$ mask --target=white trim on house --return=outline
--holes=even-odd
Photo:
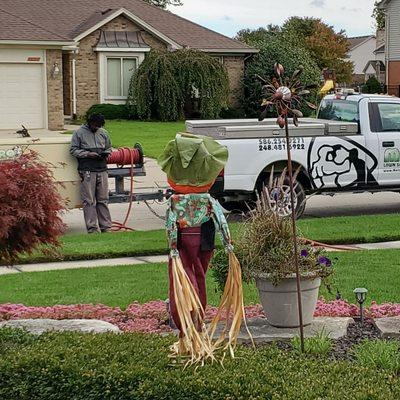
[[[239,54],[237,55],[248,54],[252,54],[259,53],[259,49],[214,49],[200,48],[202,49],[198,49],[198,50],[209,53],[219,53],[222,55],[232,55]]]
[[[123,52],[127,53],[132,52],[148,52],[152,49],[150,48],[111,48],[103,47],[105,48],[97,47],[93,49],[95,50],[93,51],[102,52],[117,52],[121,53]]]
[[[68,41],[62,42],[64,41],[37,41],[17,40],[0,40],[0,45],[34,45],[47,46],[45,47],[52,46],[58,47],[63,46],[74,46],[77,44],[74,42]]]
[[[136,59],[136,67],[138,68],[141,63],[144,59],[145,55],[142,48],[141,51],[135,52],[132,51],[128,52],[103,51],[98,53],[99,75],[99,85],[100,103],[125,104],[127,96],[107,96],[107,58],[131,58]]]
[[[104,18],[104,19],[87,30],[74,38],[75,42],[78,42],[87,36],[100,28],[117,17],[121,15],[126,17],[138,25],[156,36],[162,40],[167,43],[174,49],[179,49],[183,47],[162,33],[134,14],[124,8],[120,8],[108,16]]]
[[[43,87],[44,93],[44,105],[43,109],[44,115],[44,128],[48,130],[49,123],[48,102],[48,95],[47,74],[47,52],[43,50],[44,56],[43,70],[44,82],[44,89]]]

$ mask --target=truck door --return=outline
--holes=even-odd
[[[400,186],[400,102],[383,101],[381,102],[371,102],[369,106],[370,122],[371,131],[377,135],[378,139],[379,165],[378,179],[379,185],[386,186]]]
[[[374,164],[366,145],[364,136],[355,134],[350,136],[326,136],[315,138],[312,142],[309,152],[309,173],[313,181],[313,186],[317,189],[325,189],[329,188],[338,189],[345,189],[355,187],[364,187],[369,182],[371,174],[369,165]],[[319,119],[334,121],[355,122],[360,124],[359,115],[359,106],[357,101],[349,100],[344,97],[339,96],[334,98],[325,98],[321,103],[318,115]]]

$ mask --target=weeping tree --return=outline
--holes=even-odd
[[[134,110],[140,119],[158,119],[164,121],[173,121],[184,117],[189,105],[197,104],[198,112],[202,118],[214,118],[218,117],[222,108],[226,106],[229,89],[229,79],[226,71],[218,60],[202,52],[188,49],[184,49],[173,52],[153,50],[148,54],[132,78],[128,98],[128,107]]]

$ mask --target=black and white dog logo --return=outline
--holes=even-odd
[[[308,171],[313,184],[316,189],[327,187],[335,187],[339,188],[354,187],[361,187],[378,185],[373,173],[377,166],[378,162],[375,156],[367,149],[358,143],[348,138],[335,138],[335,144],[324,144],[318,145],[316,139],[312,139],[308,152]]]

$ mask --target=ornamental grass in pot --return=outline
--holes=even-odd
[[[238,246],[242,259],[242,272],[246,281],[254,280],[257,286],[264,311],[270,324],[279,327],[295,327],[299,326],[295,268],[293,250],[293,238],[292,223],[290,217],[282,217],[272,206],[273,192],[264,187],[260,194],[255,208],[252,212],[249,219],[244,225],[241,237],[238,242]],[[311,324],[317,301],[319,289],[322,280],[326,280],[333,272],[331,260],[327,257],[321,249],[317,249],[309,244],[303,239],[298,236],[298,260],[301,276],[301,290],[304,325]]]
[[[271,192],[265,187],[260,194],[255,208],[251,213],[249,219],[242,225],[238,239],[234,242],[236,253],[241,261],[243,279],[248,282],[254,281],[258,289],[262,306],[269,323],[274,326],[281,327],[299,327],[296,281],[293,250],[292,223],[290,217],[282,217],[271,206]],[[301,276],[301,289],[303,316],[304,325],[311,324],[316,306],[320,286],[322,281],[327,281],[333,272],[332,263],[323,250],[312,246],[298,236],[298,259]],[[224,274],[223,263],[224,254],[220,251],[216,255],[213,264],[214,269],[213,273],[218,282]]]

